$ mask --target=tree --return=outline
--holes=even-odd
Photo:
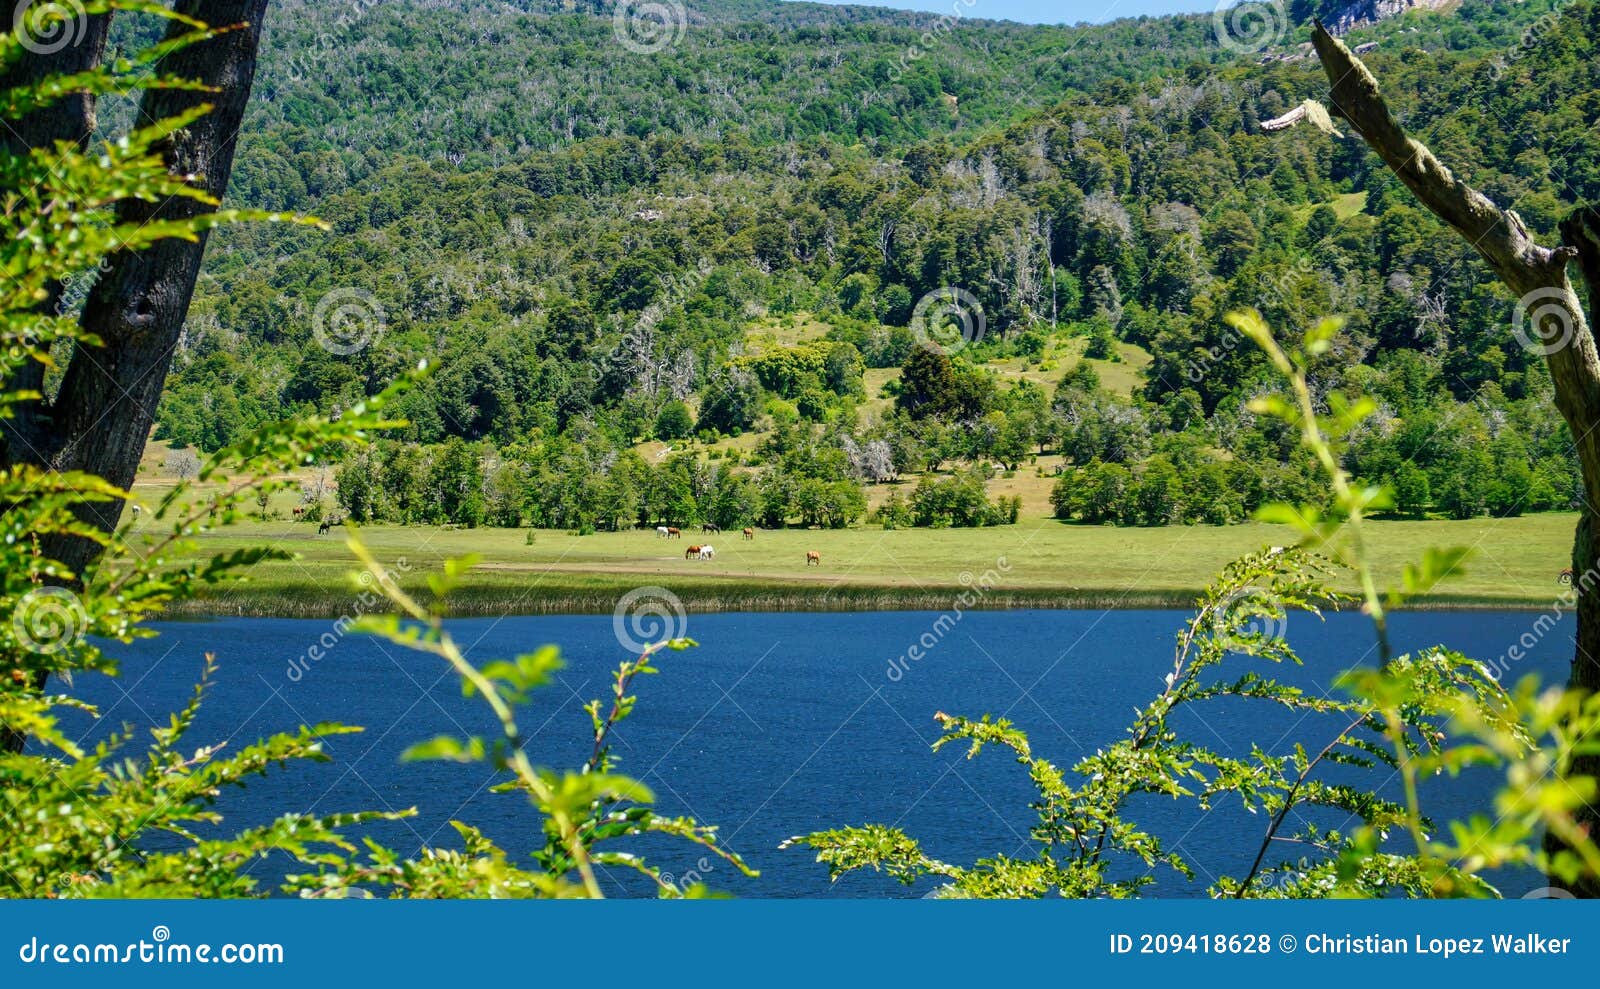
[[[1600,565],[1600,540],[1595,539],[1600,500],[1600,357],[1592,331],[1600,322],[1600,208],[1578,208],[1561,223],[1562,245],[1551,249],[1537,243],[1516,211],[1503,210],[1477,189],[1457,178],[1430,150],[1409,135],[1389,109],[1371,72],[1318,21],[1313,29],[1313,44],[1330,83],[1332,110],[1347,121],[1422,204],[1461,235],[1521,299],[1531,336],[1544,354],[1555,388],[1555,403],[1576,440],[1586,499],[1575,537],[1572,562],[1573,572],[1587,574]],[[1579,584],[1576,649],[1570,680],[1571,688],[1590,694],[1600,689],[1600,584]],[[1576,260],[1589,291],[1594,321],[1590,321],[1567,273],[1568,264]],[[1574,758],[1571,775],[1590,778],[1600,775],[1600,753],[1589,752]],[[1600,896],[1600,879],[1592,878],[1568,884],[1573,892],[1586,897]],[[1579,817],[1591,830],[1600,825],[1600,809],[1590,803]],[[1558,854],[1566,845],[1552,833],[1546,847]]]
[[[1015,471],[1028,455],[1035,438],[1032,422],[1021,415],[1005,416],[995,412],[1003,417],[990,454],[1009,470]]]
[[[75,350],[53,402],[41,397],[21,404],[5,428],[4,465],[24,463],[61,472],[79,470],[97,475],[123,490],[131,486],[191,300],[207,238],[204,224],[191,240],[173,236],[142,249],[110,255],[87,300],[81,318],[82,330],[99,338],[100,346]],[[140,121],[187,121],[167,140],[163,155],[170,174],[188,181],[200,195],[121,200],[115,210],[116,223],[136,226],[185,225],[214,212],[231,176],[237,137],[251,90],[267,0],[180,0],[173,10],[190,20],[169,22],[168,41],[191,34],[195,22],[239,27],[167,53],[154,67],[159,75],[196,82],[205,88],[147,87],[139,104]],[[27,53],[11,70],[8,78],[65,74],[100,61],[111,14],[96,15],[77,43],[52,54]],[[93,126],[94,97],[85,91],[58,121],[43,120],[20,137],[33,147],[49,137],[85,141]],[[82,538],[58,537],[48,551],[75,573],[98,555],[97,544]],[[114,530],[124,502],[114,499],[78,507],[79,514],[104,532]],[[18,388],[42,392],[44,366],[32,363],[19,375]],[[13,15],[29,4],[17,0],[9,5]]]
[[[435,500],[433,508],[436,520],[475,527],[484,523],[487,515],[487,506],[484,497],[484,477],[478,449],[457,437],[452,437],[444,446],[432,464],[429,474],[429,485]]]
[[[1136,516],[1139,524],[1149,526],[1165,525],[1181,518],[1184,509],[1182,483],[1174,466],[1165,456],[1155,456],[1148,461],[1143,474],[1137,481],[1134,494]]]
[[[904,498],[897,489],[892,489],[878,509],[875,515],[885,529],[889,530],[907,527],[913,524],[913,515]]]
[[[362,449],[346,459],[335,472],[337,485],[336,494],[340,507],[351,521],[361,523],[376,520],[379,516],[380,476],[378,460],[370,449]]]
[[[1070,520],[1083,512],[1087,467],[1067,469],[1060,475],[1052,486],[1050,500],[1055,517],[1062,520]]]
[[[749,369],[738,366],[726,366],[709,384],[697,425],[698,429],[713,429],[736,435],[753,427],[759,418],[761,407],[761,390],[755,376]]]
[[[1087,321],[1087,344],[1084,354],[1086,358],[1114,361],[1118,359],[1117,343],[1111,320],[1103,312],[1097,312]]]
[[[1400,468],[1396,476],[1395,488],[1396,508],[1403,514],[1416,518],[1423,518],[1432,500],[1428,475],[1424,470],[1413,464],[1407,463]]]
[[[913,349],[903,366],[897,405],[916,419],[947,412],[955,404],[956,378],[950,359],[943,351],[929,345],[920,345]]]
[[[828,389],[838,395],[862,397],[866,394],[863,379],[865,365],[858,349],[850,343],[841,343],[830,348],[824,362],[823,379]]]
[[[655,424],[655,435],[658,440],[667,441],[682,439],[690,436],[694,428],[694,421],[685,403],[677,400],[670,400],[663,405],[657,416]]]
[[[165,459],[165,467],[167,471],[180,481],[186,481],[193,478],[198,474],[200,466],[200,458],[193,448],[186,447],[170,449]]]

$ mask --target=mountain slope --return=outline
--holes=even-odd
[[[1357,144],[1305,128],[1265,135],[1258,124],[1323,91],[1314,61],[1274,61],[1200,42],[1184,57],[1180,41],[1205,38],[1210,19],[1179,18],[1082,29],[1101,71],[1091,84],[1068,80],[1042,111],[1005,96],[1004,67],[1023,66],[1064,29],[973,28],[974,52],[949,44],[914,65],[953,73],[896,119],[903,133],[863,137],[856,67],[884,56],[899,19],[787,27],[711,24],[655,56],[618,52],[609,18],[505,11],[502,4],[392,5],[354,25],[313,86],[274,55],[263,69],[264,96],[233,189],[241,201],[312,208],[337,226],[333,237],[270,226],[218,231],[162,416],[162,435],[210,447],[260,419],[351,403],[424,357],[441,368],[405,405],[415,442],[485,442],[500,452],[583,448],[588,476],[648,436],[702,433],[706,451],[837,480],[839,457],[886,443],[897,470],[1015,458],[1019,444],[1077,464],[1114,461],[1142,479],[1182,465],[1193,478],[1247,463],[1260,472],[1246,500],[1298,492],[1284,437],[1251,420],[1242,404],[1271,381],[1253,350],[1225,331],[1221,314],[1248,305],[1286,328],[1332,313],[1349,317],[1350,330],[1318,383],[1379,394],[1387,424],[1352,455],[1360,472],[1379,479],[1420,464],[1450,512],[1483,510],[1485,492],[1456,487],[1458,464],[1538,473],[1538,506],[1557,504],[1569,481],[1570,443],[1548,413],[1544,365],[1507,336],[1514,308],[1466,246],[1443,232]],[[1594,7],[1573,5],[1528,48],[1494,45],[1553,5],[1465,5],[1457,15],[1376,25],[1373,61],[1399,109],[1444,157],[1547,234],[1567,202],[1600,197],[1600,166],[1587,133],[1596,117]],[[959,428],[946,431],[886,387],[911,356],[917,303],[966,297],[989,332],[954,358],[948,405]],[[1152,355],[1135,397],[1083,379],[1054,387],[1085,352],[1108,357],[1130,346]],[[791,318],[827,328],[778,354],[746,352],[751,327]],[[597,133],[551,134],[556,98],[540,89],[594,95],[570,119],[592,121]],[[347,352],[324,349],[329,316],[350,302],[365,337]],[[439,32],[508,24],[505,40],[446,51]],[[482,120],[421,126],[458,89]],[[854,110],[798,137],[817,103]],[[708,101],[708,78],[737,78],[740,89]],[[507,81],[518,65],[545,81],[525,92]],[[967,123],[969,105],[988,107],[985,127]],[[593,517],[570,506],[540,519]]]

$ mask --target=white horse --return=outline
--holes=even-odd
[[[699,559],[704,560],[710,560],[714,559],[715,552],[713,546],[707,545],[700,548]]]
[[[657,526],[655,530],[658,536],[658,537],[665,538],[670,535],[668,527],[664,526]]]

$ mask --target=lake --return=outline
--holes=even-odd
[[[934,712],[1005,716],[1030,733],[1035,751],[1063,767],[1120,737],[1132,714],[1161,688],[1183,611],[1031,611],[966,612],[918,661],[896,662],[934,627],[938,612],[690,614],[686,631],[701,647],[660,657],[661,674],[636,680],[637,710],[615,737],[622,770],[655,789],[661,810],[720,825],[723,840],[763,873],[749,880],[715,859],[707,871],[693,846],[653,843],[646,851],[674,877],[697,871],[714,887],[740,897],[920,896],[932,881],[907,888],[878,875],[851,876],[833,885],[809,852],[776,849],[788,836],[843,824],[877,822],[901,825],[939,859],[965,864],[993,853],[1026,854],[1032,788],[1016,762],[998,749],[969,762],[955,746],[933,754]],[[232,619],[157,624],[161,636],[125,647],[122,677],[79,676],[78,689],[106,715],[85,733],[92,741],[114,726],[161,723],[186,701],[208,650],[220,663],[218,678],[186,748],[231,737],[236,745],[303,723],[341,720],[369,730],[328,741],[333,762],[281,770],[219,801],[231,830],[278,812],[419,808],[416,819],[374,827],[377,838],[409,855],[423,842],[456,845],[449,819],[471,821],[515,854],[537,845],[537,822],[521,798],[489,793],[486,766],[398,762],[405,747],[438,734],[495,733],[482,701],[463,699],[456,677],[437,660],[359,636],[340,638],[318,662],[300,662],[309,647],[333,629],[328,620]],[[549,642],[562,645],[569,668],[520,715],[535,765],[578,766],[589,752],[586,699],[603,695],[622,652],[609,615],[460,620],[450,626],[477,665]],[[1149,799],[1135,807],[1137,818],[1208,870],[1243,874],[1266,822],[1229,805],[1201,815],[1191,803]],[[1279,754],[1300,741],[1320,749],[1334,729],[1269,704],[1218,702],[1176,723],[1188,737],[1222,751],[1245,755],[1252,740]],[[1393,617],[1396,649],[1443,643],[1490,662],[1533,627],[1531,612],[1419,612]],[[1324,690],[1340,670],[1370,660],[1371,626],[1358,614],[1293,615],[1286,630],[1307,666],[1271,672],[1301,686]],[[1424,804],[1438,820],[1486,807],[1495,778],[1479,775],[1427,783]],[[1571,618],[1565,617],[1509,675],[1564,681],[1571,649]],[[1200,896],[1212,877],[1201,871],[1192,885],[1162,871],[1157,896]],[[1508,896],[1544,885],[1526,874],[1502,880]],[[618,875],[612,888],[638,892],[639,883]],[[1223,668],[1236,677],[1246,660]]]

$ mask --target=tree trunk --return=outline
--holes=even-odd
[[[174,351],[178,345],[202,259],[206,238],[203,232],[196,243],[171,238],[139,251],[114,254],[89,295],[81,319],[83,328],[103,341],[100,347],[77,347],[54,401],[40,404],[27,422],[14,424],[15,440],[6,452],[10,458],[51,469],[87,471],[125,488],[131,485],[149,433]],[[141,100],[141,121],[161,121],[209,102],[213,110],[170,138],[164,152],[171,172],[186,176],[213,196],[221,197],[229,181],[240,127],[253,82],[262,20],[268,0],[179,0],[176,10],[213,26],[241,26],[171,54],[158,67],[163,74],[201,82],[216,91],[148,89]],[[212,208],[181,196],[157,204],[130,200],[118,205],[119,222],[133,223],[193,219]],[[86,540],[74,540],[49,548],[53,556],[77,572],[92,561],[97,548]],[[106,532],[114,529],[123,507],[120,501],[87,505],[83,514]],[[187,33],[187,26],[174,22],[168,36]]]
[[[191,300],[206,242],[203,232],[196,243],[170,238],[145,249],[112,255],[86,301],[80,324],[103,345],[76,347],[55,399],[22,403],[7,426],[0,464],[24,463],[50,470],[89,472],[125,489],[132,485]],[[146,89],[140,104],[141,123],[162,121],[207,103],[214,109],[168,139],[164,152],[168,168],[219,199],[228,186],[239,131],[253,82],[266,0],[178,0],[174,10],[214,27],[238,27],[172,53],[156,67],[162,74],[206,84],[212,91]],[[94,100],[81,96],[28,117],[10,140],[9,149],[18,152],[58,139],[86,141],[93,130]],[[25,81],[100,63],[110,16],[93,17],[78,45],[49,57],[30,56],[15,67],[8,80]],[[193,219],[213,209],[192,199],[176,197],[157,204],[128,200],[117,205],[118,222],[133,223]],[[99,555],[99,545],[82,538],[55,536],[42,539],[41,551],[80,575]],[[115,529],[124,504],[115,501],[80,505],[79,514],[107,533]],[[43,368],[31,364],[14,386],[42,392]],[[20,751],[22,736],[0,728],[0,751]],[[173,21],[168,38],[188,33],[191,28]],[[15,0],[7,5],[14,16],[27,0]],[[47,304],[58,304],[59,289]]]
[[[0,148],[7,154],[20,157],[37,148],[49,147],[61,140],[86,148],[95,127],[96,98],[91,94],[79,93],[0,126]],[[111,22],[109,13],[86,18],[81,32],[71,28],[74,42],[51,54],[26,53],[6,71],[0,74],[0,88],[8,89],[34,83],[52,75],[78,74],[101,63]],[[14,418],[0,421],[0,448],[7,448],[3,462],[30,461],[25,445],[38,430],[42,407],[36,401],[13,405]],[[46,368],[36,362],[24,362],[8,385],[15,390],[42,392]],[[11,28],[34,0],[10,0],[0,5],[5,28]],[[63,294],[63,285],[52,285],[36,311],[42,315],[55,314]],[[21,453],[13,455],[8,448],[22,445]]]
[[[1379,93],[1376,81],[1360,60],[1317,21],[1312,40],[1330,83],[1331,112],[1343,117],[1426,207],[1461,234],[1520,298],[1518,304],[1545,356],[1555,387],[1555,402],[1574,439],[1581,464],[1585,503],[1575,538],[1572,564],[1578,597],[1576,649],[1568,685],[1586,693],[1600,688],[1600,560],[1592,535],[1600,525],[1600,385],[1600,360],[1590,322],[1567,274],[1568,263],[1577,260],[1594,302],[1600,303],[1600,214],[1593,208],[1579,209],[1561,225],[1565,246],[1547,248],[1536,244],[1516,212],[1498,208],[1484,195],[1459,179],[1422,144],[1408,136]],[[1600,897],[1600,877],[1589,877],[1570,885],[1550,879],[1583,897]],[[1571,771],[1580,776],[1600,776],[1600,757],[1578,759]],[[1591,804],[1576,816],[1594,834],[1600,810]],[[1562,843],[1547,834],[1546,849],[1558,851]]]
[[[1587,693],[1600,690],[1600,545],[1595,544],[1594,535],[1600,528],[1600,502],[1588,495],[1575,537],[1572,560],[1574,587],[1577,593],[1575,652],[1569,678],[1569,687]],[[1578,264],[1589,291],[1590,311],[1588,327],[1600,326],[1600,212],[1592,207],[1575,210],[1561,225],[1562,239],[1576,251]],[[1572,775],[1600,778],[1600,753],[1575,756]],[[1590,876],[1568,886],[1571,892],[1586,898],[1600,898],[1600,877]],[[1591,835],[1600,834],[1600,809],[1591,804],[1579,819]],[[1562,849],[1563,843],[1546,835],[1546,850],[1554,854]],[[1586,483],[1596,471],[1593,464],[1587,459],[1582,460]],[[1591,418],[1588,429],[1593,430],[1600,418]],[[1585,483],[1586,493],[1592,489]]]

